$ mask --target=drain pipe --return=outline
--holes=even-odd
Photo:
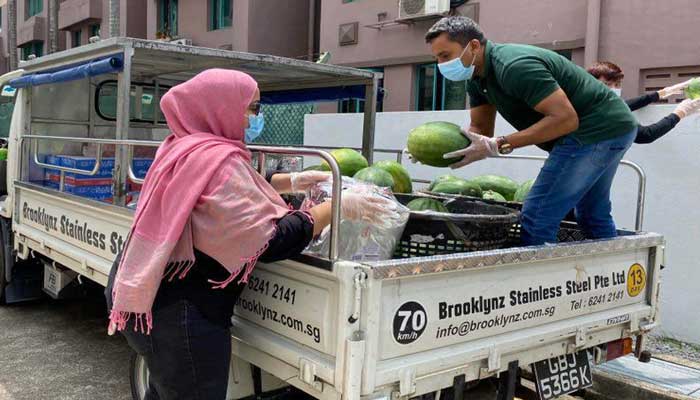
[[[601,9],[601,0],[588,0],[586,33],[585,42],[584,68],[585,68],[600,60],[599,59],[600,23]]]
[[[309,0],[308,40],[307,45],[307,53],[308,61],[314,62],[314,55],[315,30],[316,8],[316,0]]]

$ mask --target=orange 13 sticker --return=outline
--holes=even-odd
[[[644,269],[640,264],[637,263],[632,265],[629,269],[627,278],[627,292],[630,297],[635,297],[642,292],[646,285],[646,273]]]

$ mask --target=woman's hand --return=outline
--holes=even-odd
[[[399,219],[400,217],[396,210],[396,205],[388,199],[377,196],[369,196],[361,194],[348,192],[343,192],[341,199],[341,218],[353,221],[365,221],[375,225],[385,225],[389,219]],[[314,207],[309,210],[314,220],[314,236],[320,234],[326,226],[330,225],[331,219],[331,202],[330,199]]]
[[[693,78],[688,80],[681,83],[666,87],[658,91],[659,96],[662,100],[674,95],[682,94],[685,89],[689,86]]]
[[[303,172],[289,174],[290,178],[290,189],[292,193],[303,193],[322,182],[331,181],[331,174],[329,173],[318,171],[305,171]]]
[[[396,211],[396,205],[388,199],[378,196],[371,196],[355,193],[344,192],[341,197],[341,214],[344,219],[355,221],[365,221],[377,225],[381,225],[385,223],[387,219],[399,217]]]
[[[677,105],[673,112],[675,114],[682,119],[700,110],[700,99],[696,99],[694,100],[690,99],[686,99]]]

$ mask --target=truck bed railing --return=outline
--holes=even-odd
[[[34,161],[39,167],[60,170],[60,191],[63,191],[65,172],[93,176],[99,172],[102,156],[101,151],[102,145],[128,146],[128,173],[129,179],[136,183],[143,183],[144,180],[136,177],[132,167],[133,153],[133,148],[138,146],[157,147],[163,142],[158,141],[136,140],[121,140],[75,137],[67,137],[32,135],[25,135],[20,138],[20,148],[27,139],[32,147]],[[339,230],[341,211],[340,206],[342,187],[340,169],[334,158],[326,151],[308,148],[250,145],[249,150],[260,153],[259,164],[264,171],[264,153],[305,156],[316,156],[327,162],[330,167],[333,180],[331,205],[332,203],[332,212],[330,228],[331,232],[329,254],[329,259],[334,262],[338,259],[338,252]],[[92,143],[96,144],[97,150],[95,167],[91,171],[47,164],[39,160],[38,147],[39,141]]]

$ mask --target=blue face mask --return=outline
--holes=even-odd
[[[472,78],[475,68],[474,63],[476,56],[475,54],[470,67],[465,67],[460,59],[464,54],[468,46],[467,45],[459,57],[443,63],[438,64],[439,71],[444,77],[452,81],[464,81]]]
[[[245,131],[245,143],[251,143],[260,136],[263,130],[264,126],[264,118],[262,113],[256,115],[248,115],[249,123],[249,127]]]

